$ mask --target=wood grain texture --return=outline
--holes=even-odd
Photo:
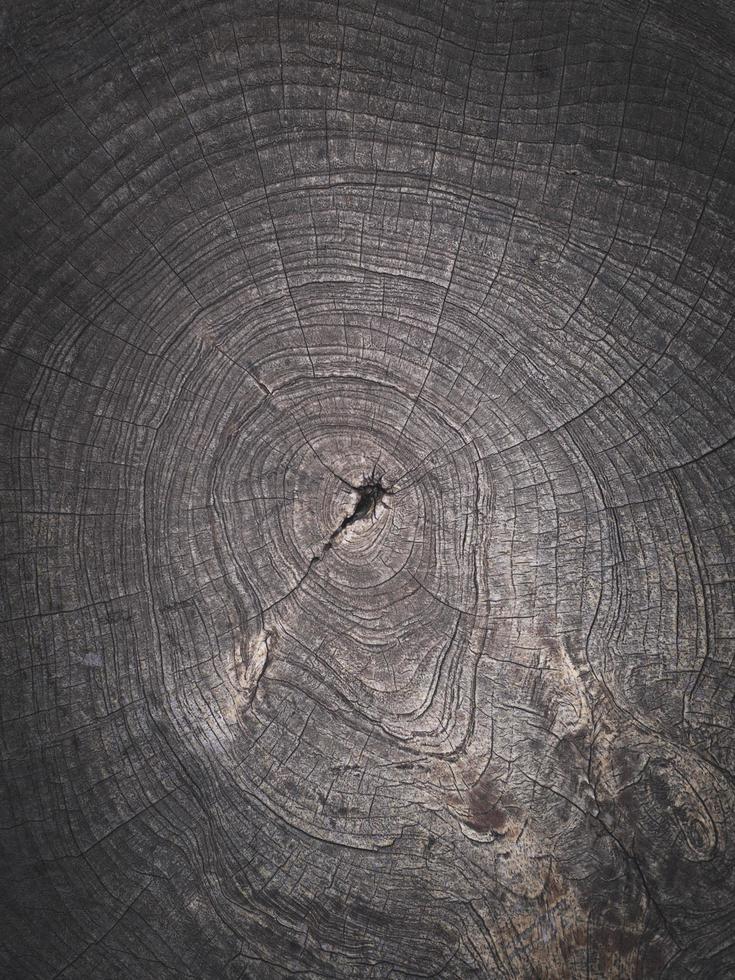
[[[516,978],[628,980],[735,977],[734,497],[735,429],[735,6],[731,0],[480,0],[267,0],[4,2],[0,16],[0,227],[3,588],[1,685],[2,977],[40,980]]]

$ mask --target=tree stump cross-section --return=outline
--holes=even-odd
[[[724,980],[735,977],[734,495],[735,491],[735,5],[732,0],[454,0],[177,0],[173,2],[6,0],[0,11],[2,581],[0,714],[2,893],[0,976],[9,980],[318,980],[470,980]]]

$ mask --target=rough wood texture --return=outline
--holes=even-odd
[[[730,0],[481,1],[173,2],[5,0],[2,16],[2,492],[4,613],[2,627],[2,978],[546,978],[735,978],[735,801],[733,551],[735,196],[735,8]]]

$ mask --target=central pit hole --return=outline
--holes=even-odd
[[[382,478],[373,474],[363,478],[363,482],[358,486],[347,484],[358,496],[353,512],[346,516],[324,545],[320,554],[312,557],[311,564],[317,562],[329,551],[340,535],[345,529],[356,522],[370,518],[374,515],[377,507],[384,497],[393,491],[383,485]]]
[[[359,520],[372,516],[378,504],[382,499],[386,492],[380,480],[371,477],[356,489],[358,494],[358,501],[352,514],[345,518],[341,526],[341,530]]]

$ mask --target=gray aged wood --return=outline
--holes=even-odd
[[[548,0],[176,2],[5,0],[2,13],[1,112],[3,669],[2,674],[2,978],[577,978],[735,978],[735,802],[733,548],[735,201],[735,8],[730,0]]]

